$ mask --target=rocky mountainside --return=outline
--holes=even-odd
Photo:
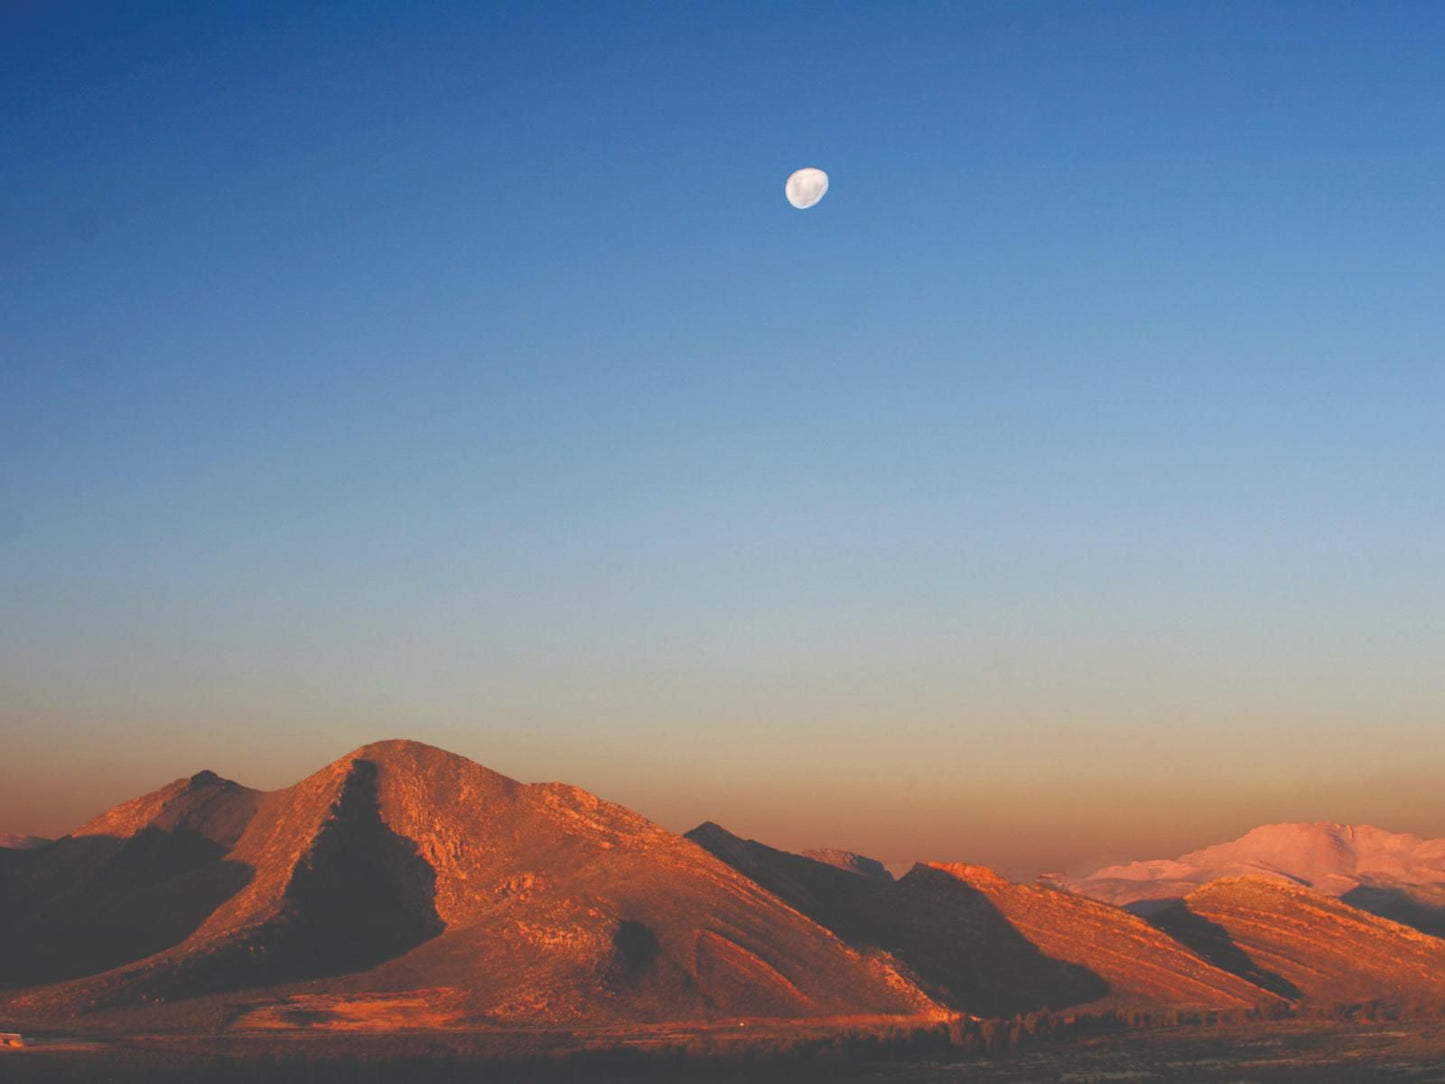
[[[0,1025],[9,1028],[83,1018],[87,1028],[141,1029],[595,1027],[757,1019],[1004,1017],[1041,1010],[1278,1010],[1287,1003],[1389,1001],[1430,1006],[1445,1003],[1445,942],[1357,908],[1356,901],[1431,909],[1439,843],[1339,825],[1274,826],[1173,861],[1112,868],[1084,881],[1081,890],[1155,904],[1150,918],[1054,884],[1017,885],[978,865],[920,863],[896,881],[878,862],[843,850],[788,854],[706,823],[683,837],[570,785],[519,783],[464,758],[416,742],[388,741],[362,747],[286,789],[261,793],[204,770],[105,812],[68,836],[35,849],[0,848]]]
[[[262,794],[203,772],[112,810],[8,872],[0,889],[0,983],[33,988],[7,998],[12,1013],[99,1010],[271,991],[351,994],[421,990],[429,1013],[443,1005],[447,1020],[544,1022],[929,1013],[937,1006],[878,955],[861,953],[692,843],[625,809],[563,784],[524,785],[442,750],[410,742],[385,742],[363,747],[286,790]]]
[[[1219,879],[1193,891],[1183,900],[1155,914],[1153,922],[1221,965],[1245,972],[1258,982],[1290,997],[1330,1003],[1358,1003],[1376,1000],[1437,1007],[1445,1003],[1445,941],[1349,906],[1338,899],[1276,878],[1252,876]]]
[[[1059,890],[1014,884],[979,866],[919,864],[897,882],[867,880],[816,861],[737,838],[711,822],[690,832],[688,836],[855,946],[885,950],[910,967],[920,983],[941,1000],[964,1011],[987,1016],[1087,1005],[1102,1007],[1138,1006],[1242,1009],[1277,1000],[1269,992],[1215,965],[1142,919],[1123,910]]]
[[[1108,867],[1066,884],[1076,892],[1145,913],[1217,879],[1241,876],[1262,876],[1290,882],[1341,898],[1355,906],[1431,933],[1445,934],[1445,839],[1426,840],[1409,833],[1393,833],[1373,827],[1323,822],[1260,826],[1234,841],[1204,848],[1173,859],[1155,859]]]
[[[119,806],[45,848],[12,854],[0,883],[0,984],[11,986],[45,983],[96,973],[152,955],[186,937],[219,905],[244,885],[250,873],[226,855],[255,813],[263,795],[205,772]]]
[[[1084,967],[1107,983],[1110,1001],[1135,1006],[1246,1008],[1270,1002],[1253,983],[1218,966],[1131,912],[1049,887],[1012,883],[985,867],[952,865],[933,866],[979,891],[1019,933],[1046,955]]]

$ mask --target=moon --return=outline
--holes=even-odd
[[[828,191],[829,181],[828,176],[823,170],[810,167],[797,170],[788,177],[785,187],[785,194],[790,204],[797,209],[807,209],[817,204]]]

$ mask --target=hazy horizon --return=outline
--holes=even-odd
[[[964,862],[990,866],[1016,879],[1031,879],[1046,871],[1082,875],[1108,863],[1175,856],[1210,844],[1228,841],[1259,825],[1287,822],[1330,822],[1364,824],[1426,838],[1445,837],[1445,819],[1436,812],[1422,816],[1411,808],[1430,807],[1434,780],[1425,773],[1406,781],[1420,786],[1383,799],[1367,777],[1351,782],[1336,779],[1286,801],[1247,794],[1223,817],[1191,815],[1188,804],[1208,805],[1201,794],[1168,794],[1169,787],[1114,781],[1138,797],[1104,812],[1069,810],[1049,795],[1041,777],[1041,794],[1007,795],[995,788],[984,788],[973,817],[963,822],[942,814],[937,822],[919,820],[900,831],[894,826],[903,806],[896,798],[858,795],[851,815],[823,796],[811,814],[799,815],[800,798],[775,776],[747,787],[743,781],[712,777],[710,790],[680,798],[662,779],[620,791],[614,773],[602,773],[593,780],[512,771],[463,750],[448,748],[522,782],[567,782],[630,808],[680,834],[710,820],[743,837],[795,852],[815,848],[842,848],[880,859],[897,874],[918,861]],[[292,776],[257,779],[209,762],[143,781],[137,778],[128,791],[110,772],[96,778],[93,795],[75,794],[75,814],[58,813],[49,821],[0,822],[0,831],[57,838],[112,806],[206,769],[258,790],[286,788],[344,754],[340,750],[330,760],[297,767]],[[30,779],[10,801],[0,799],[0,810],[34,808],[43,792],[55,803],[58,782],[76,786],[76,779]],[[1162,825],[1140,821],[1141,808],[1160,802],[1172,803]],[[1394,817],[1383,821],[1364,815],[1371,809],[1394,810]],[[937,798],[915,799],[910,809],[927,809]],[[1109,806],[1101,792],[1096,808]],[[918,841],[914,850],[902,844],[905,840]],[[110,795],[96,806],[97,795]]]
[[[13,4],[0,14],[0,250],[0,769],[0,831],[59,834],[112,804],[203,768],[270,790],[380,736],[426,740],[521,780],[567,780],[679,830],[707,819],[779,847],[840,846],[898,864],[922,857],[981,862],[1014,874],[1178,853],[1277,820],[1337,820],[1443,837],[1445,442],[1445,92],[1437,61],[1445,7],[1424,4],[470,5],[340,11],[264,3]],[[828,171],[827,197],[795,211],[782,186],[802,166]]]

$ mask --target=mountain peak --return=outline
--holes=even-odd
[[[260,794],[206,769],[187,777],[182,777],[156,790],[109,809],[71,833],[74,837],[93,836],[109,836],[122,839],[130,838],[149,828],[172,830],[178,827],[198,828],[197,821],[206,819],[213,813],[218,802],[225,803],[227,795],[241,796],[241,804],[251,808]]]
[[[414,773],[431,778],[468,779],[485,778],[495,784],[512,788],[524,785],[464,755],[418,741],[398,738],[375,741],[356,748],[327,767],[323,772],[350,771],[349,765],[359,761],[368,761],[387,772]]]
[[[417,764],[460,761],[475,763],[466,757],[429,744],[409,739],[396,738],[374,741],[361,746],[342,757],[342,761],[366,760],[381,764],[395,764],[400,763]]]
[[[741,842],[740,837],[737,837],[714,821],[707,820],[683,834],[688,838],[705,845],[704,841],[713,840],[720,840]]]
[[[442,754],[448,757],[460,757],[460,755],[426,743],[411,739],[401,738],[389,738],[366,743],[351,752],[345,759],[360,757],[368,759],[387,759],[398,756],[414,756],[432,754]]]

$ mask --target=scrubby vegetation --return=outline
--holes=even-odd
[[[88,1047],[54,1040],[0,1059],[0,1078],[18,1084],[141,1083],[161,1084],[382,1084],[447,1084],[478,1081],[696,1081],[749,1080],[749,1084],[858,1077],[906,1082],[936,1079],[939,1072],[964,1072],[970,1081],[1050,1080],[1098,1064],[1100,1072],[1144,1072],[1139,1066],[1199,1065],[1197,1080],[1212,1081],[1211,1069],[1258,1059],[1249,1077],[1263,1081],[1356,1081],[1445,1068],[1445,1006],[1374,1003],[1324,1006],[1299,1014],[1242,1012],[1032,1013],[1005,1019],[961,1019],[929,1026],[857,1027],[828,1034],[804,1034],[766,1027],[714,1027],[687,1033],[634,1034],[603,1039],[568,1033],[441,1033],[354,1037],[332,1036],[123,1040]],[[1335,1069],[1347,1050],[1355,1073],[1369,1069],[1370,1076],[1339,1076]]]

